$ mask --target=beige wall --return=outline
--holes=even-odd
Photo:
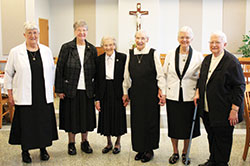
[[[74,21],[81,19],[85,20],[87,22],[89,30],[88,31],[88,35],[87,40],[93,44],[95,45],[96,41],[96,1],[94,0],[74,0]]]
[[[10,0],[1,0],[2,5],[1,3],[2,27],[2,34],[3,50],[3,54],[5,55],[9,53],[10,49],[17,45],[22,43],[24,41],[23,32],[23,25],[26,19],[25,4],[25,0],[20,0],[16,1]]]
[[[242,35],[245,34],[246,16],[246,0],[224,0],[223,5],[223,30],[227,36],[229,43],[228,41],[227,49],[232,52],[235,53],[236,53],[240,45],[241,46],[243,44],[242,41]]]
[[[202,0],[180,0],[179,3],[179,12],[180,10],[179,17],[179,28],[181,28],[183,26],[189,26],[192,28],[194,35],[194,39],[192,43],[192,45],[196,50],[201,51],[202,45],[201,41],[202,41]]]

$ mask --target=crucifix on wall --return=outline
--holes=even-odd
[[[136,31],[140,30],[141,28],[141,16],[144,15],[148,15],[149,12],[147,11],[141,11],[141,3],[137,3],[137,10],[135,11],[129,11],[130,16],[131,15],[135,15],[136,17]]]

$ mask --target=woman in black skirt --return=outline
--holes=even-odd
[[[96,126],[96,119],[94,101],[94,81],[96,70],[96,62],[97,52],[95,47],[86,40],[87,35],[88,31],[88,27],[85,21],[81,20],[75,22],[73,26],[74,28],[75,39],[69,42],[62,45],[59,55],[56,69],[55,92],[60,96],[59,121],[59,128],[65,130],[68,134],[69,143],[68,146],[68,155],[76,155],[75,140],[75,134],[81,133],[82,139],[81,146],[81,150],[87,153],[92,153],[92,148],[91,148],[87,139],[88,131],[93,131]]]
[[[101,55],[97,58],[96,97],[96,108],[99,112],[99,119],[98,128],[97,132],[102,135],[107,136],[107,145],[102,151],[102,153],[108,153],[113,147],[111,139],[111,136],[116,136],[117,138],[113,151],[113,154],[117,154],[120,152],[121,148],[120,142],[121,136],[127,132],[126,121],[126,111],[123,105],[122,97],[123,93],[122,86],[124,71],[125,64],[126,60],[126,55],[115,51],[116,45],[116,40],[111,37],[103,37],[101,43],[105,53]]]
[[[9,54],[5,70],[4,86],[8,91],[9,101],[11,105],[15,105],[15,111],[10,133],[9,143],[15,145],[21,145],[23,162],[30,163],[32,160],[29,153],[30,149],[40,148],[40,160],[49,160],[50,157],[45,147],[51,146],[53,140],[57,140],[58,138],[53,102],[54,98],[53,94],[54,74],[54,63],[51,51],[48,47],[38,43],[39,33],[39,29],[36,24],[27,22],[24,26],[25,31],[24,34],[26,41],[22,44],[12,49]]]
[[[167,101],[166,101],[168,124],[168,135],[171,139],[173,148],[173,155],[169,159],[169,163],[174,164],[179,160],[178,143],[179,138],[184,140],[184,146],[182,152],[182,161],[185,165],[186,155],[188,147],[190,134],[195,106],[194,102],[194,98],[196,89],[196,84],[199,77],[199,72],[200,68],[203,58],[202,54],[194,50],[190,45],[193,38],[193,33],[191,28],[187,27],[180,28],[178,35],[178,41],[180,45],[177,49],[168,53],[167,54],[164,65],[164,70],[166,77],[166,95]],[[193,138],[199,136],[200,134],[199,118],[197,118],[195,124]]]

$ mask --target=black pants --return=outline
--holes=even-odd
[[[214,127],[210,126],[209,115],[210,114],[206,112],[204,113],[203,122],[208,135],[209,148],[210,154],[209,161],[214,162],[216,166],[228,166],[227,162],[228,163],[230,159],[230,155],[232,146],[233,138],[233,133],[234,127],[232,126],[218,126]]]

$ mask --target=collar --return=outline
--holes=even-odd
[[[107,56],[105,52],[105,57],[106,61],[108,59],[114,60],[115,56],[115,50],[111,56]]]
[[[213,53],[212,56],[213,61],[214,60],[218,60],[222,58],[225,52],[224,53],[224,49],[221,54],[219,56],[215,57]]]
[[[138,50],[136,47],[134,50],[134,54],[148,54],[150,50],[150,48],[146,47],[145,46],[142,50]]]

